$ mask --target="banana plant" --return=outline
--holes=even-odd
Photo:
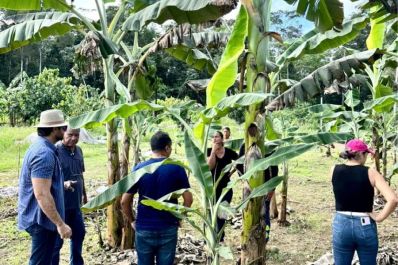
[[[20,1],[1,1],[0,8],[11,10],[36,12],[27,14],[14,25],[0,32],[0,54],[44,39],[48,37],[61,35],[71,30],[78,30],[83,33],[92,35],[101,54],[104,79],[106,105],[110,107],[114,106],[120,98],[125,102],[131,101],[129,86],[122,84],[115,73],[115,54],[123,61],[128,62],[128,58],[123,60],[122,54],[123,40],[128,31],[138,31],[151,22],[161,23],[171,18],[179,24],[188,23],[201,23],[218,18],[235,7],[235,0],[217,2],[208,0],[190,1],[174,1],[170,0],[152,1],[138,1],[132,6],[128,0],[121,1],[119,9],[110,22],[107,21],[105,4],[103,0],[94,0],[100,20],[98,25],[88,19],[71,5],[67,4],[65,0],[22,0]],[[117,131],[118,121],[111,119],[106,123],[108,155],[108,183],[111,185],[120,179],[119,154]],[[119,246],[121,241],[121,231],[122,217],[118,210],[118,202],[108,208],[108,243],[112,246]],[[138,70],[135,75],[136,85],[145,82],[143,75],[142,67],[145,57],[140,62]],[[123,15],[130,12],[129,17],[122,22]],[[128,131],[129,125],[125,120],[123,128]],[[126,156],[126,152],[121,152],[122,158]],[[119,23],[123,23],[122,28],[118,28]],[[47,11],[50,9],[55,11]]]

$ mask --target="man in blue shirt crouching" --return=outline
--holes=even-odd
[[[167,194],[180,189],[190,188],[187,175],[183,167],[171,164],[161,165],[156,171],[151,174],[146,174],[130,189],[128,193],[123,194],[121,203],[123,213],[136,232],[135,237],[135,242],[138,258],[138,265],[151,265],[155,264],[155,259],[157,265],[172,265],[174,262],[177,240],[177,233],[179,224],[179,220],[173,215],[166,211],[160,211],[148,206],[141,204],[141,199],[150,198],[156,200]],[[159,162],[167,158],[171,155],[172,147],[172,141],[168,134],[160,131],[153,135],[150,141],[153,157],[150,159],[137,165],[133,170],[134,171],[153,163]],[[137,208],[137,219],[133,220],[132,207],[133,195],[138,192],[139,196],[139,200]],[[191,206],[193,200],[191,192],[187,191],[182,194],[183,200],[183,205],[187,207]],[[178,203],[177,199],[172,199],[167,202]]]

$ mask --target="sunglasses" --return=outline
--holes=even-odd
[[[59,128],[61,130],[66,131],[67,130],[67,126],[59,126],[61,127],[56,127]]]

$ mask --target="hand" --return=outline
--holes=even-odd
[[[64,188],[65,190],[69,190],[73,192],[74,192],[74,188],[72,187],[78,182],[76,181],[72,181],[68,180],[70,181],[65,181],[64,184]]]
[[[72,230],[71,229],[67,224],[63,223],[61,225],[57,226],[57,230],[61,238],[62,239],[71,238],[72,234]]]
[[[374,220],[376,222],[381,222],[378,217],[378,214],[374,212],[369,212],[371,213],[368,213],[370,218]]]
[[[221,150],[222,146],[220,143],[213,143],[212,150],[213,154],[214,153],[218,151]]]

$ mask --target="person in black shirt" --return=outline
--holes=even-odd
[[[223,169],[234,160],[236,160],[238,157],[237,153],[232,150],[228,148],[224,147],[223,139],[223,135],[220,131],[216,131],[213,136],[212,143],[212,148],[208,148],[207,153],[208,158],[207,162],[212,173],[214,184],[218,181],[218,184],[216,188],[216,201],[221,196],[222,191],[227,185],[233,172],[229,172],[224,175],[221,180],[218,180],[220,176]],[[225,195],[224,200],[230,203],[232,200],[233,193],[232,189]],[[217,225],[219,230],[223,227],[225,223],[225,219],[217,218]],[[223,233],[220,241],[224,241],[224,233]]]
[[[334,260],[336,265],[347,265],[351,264],[354,252],[357,251],[360,263],[363,265],[375,265],[378,249],[378,242],[376,222],[381,222],[393,212],[398,203],[398,198],[392,189],[390,188],[382,175],[374,169],[364,166],[369,153],[374,153],[361,139],[353,139],[346,143],[344,152],[340,154],[340,157],[347,159],[347,163],[334,166],[331,170],[331,176],[336,207],[336,211],[333,223],[333,248]],[[373,212],[374,188],[379,190],[386,200],[386,204],[381,212],[377,213]]]

